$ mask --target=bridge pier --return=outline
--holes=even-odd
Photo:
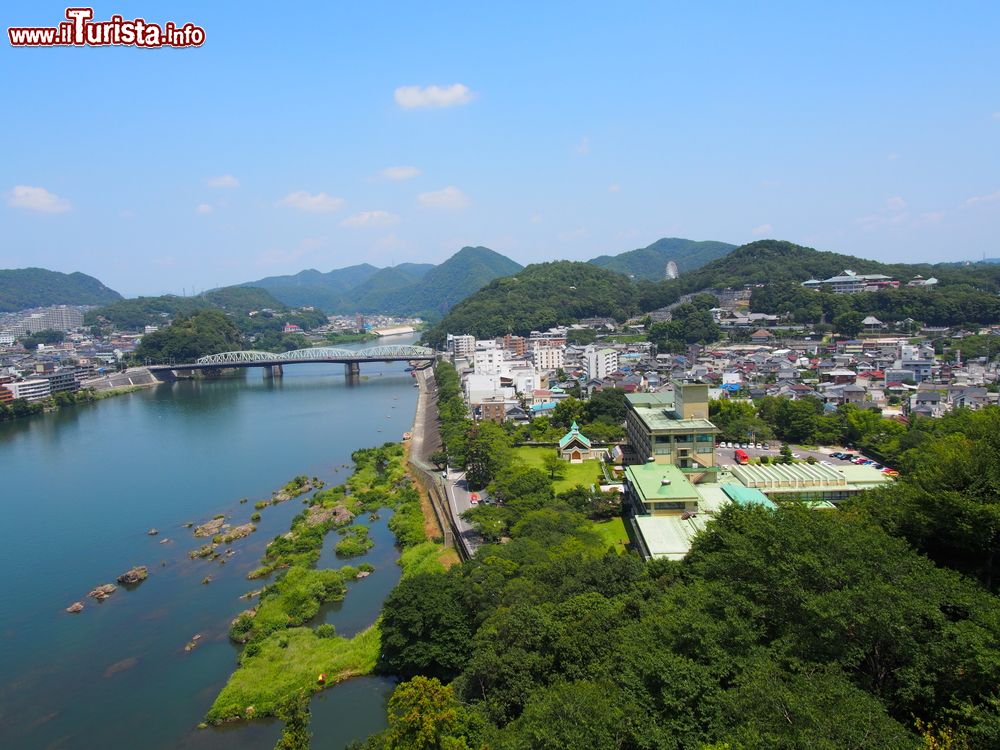
[[[360,362],[347,362],[345,365],[345,375],[350,380],[355,380],[359,378],[360,374]]]
[[[264,367],[265,373],[265,378],[279,378],[283,377],[283,368],[281,364],[277,365],[273,365]]]

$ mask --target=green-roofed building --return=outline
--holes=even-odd
[[[629,445],[628,462],[634,464],[672,465],[688,472],[696,483],[715,471],[715,440],[718,430],[708,418],[708,386],[704,384],[674,382],[674,393],[632,394],[627,395],[626,432]]]
[[[579,463],[583,461],[600,459],[606,454],[606,450],[602,448],[598,449],[593,447],[589,438],[581,433],[575,420],[569,431],[559,440],[559,453],[561,458],[572,463]]]
[[[686,512],[694,513],[698,511],[699,494],[685,475],[678,467],[668,464],[646,463],[648,464],[627,466],[625,470],[625,492],[636,514],[643,515],[679,514]]]
[[[759,490],[734,483],[726,483],[721,485],[721,489],[732,502],[738,505],[746,507],[747,506],[758,505],[774,511],[778,506]]]

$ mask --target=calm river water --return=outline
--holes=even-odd
[[[402,364],[363,364],[361,382],[347,384],[341,365],[286,366],[284,378],[271,381],[251,369],[244,378],[178,382],[41,417],[0,425],[0,568],[4,581],[0,601],[0,748],[52,748],[241,748],[270,750],[280,733],[280,724],[260,722],[203,730],[195,728],[235,665],[238,650],[227,639],[228,622],[248,604],[238,597],[256,586],[244,576],[256,566],[267,541],[283,532],[302,506],[299,499],[265,509],[256,533],[233,544],[238,553],[225,563],[188,559],[187,552],[200,546],[185,522],[203,522],[222,512],[235,524],[248,521],[256,500],[265,499],[294,475],[305,474],[338,484],[348,477],[351,451],[399,438],[411,428],[417,392]],[[382,678],[361,678],[328,689],[312,700],[314,747],[339,748],[384,726],[384,707],[393,682]],[[400,575],[385,512],[371,527],[376,546],[364,557],[376,566],[376,573],[351,585],[345,601],[325,609],[321,617],[347,637],[371,624]],[[103,604],[85,597],[89,590],[138,564],[149,565],[150,578],[132,591],[121,588]],[[328,537],[320,565],[338,565],[331,551],[336,535]],[[66,614],[63,609],[78,599],[87,605],[81,614]],[[186,653],[183,646],[196,634],[202,634],[197,648]],[[145,534],[153,526],[160,536]]]

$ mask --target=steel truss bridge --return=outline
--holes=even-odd
[[[231,368],[268,367],[275,374],[280,374],[284,365],[303,363],[344,363],[348,375],[358,375],[362,362],[434,361],[436,354],[434,349],[410,345],[385,345],[356,350],[327,347],[320,347],[295,350],[279,353],[250,350],[225,352],[201,357],[193,363],[149,366],[149,370],[156,375],[168,376],[179,371],[216,370]]]

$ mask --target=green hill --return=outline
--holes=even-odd
[[[439,317],[452,306],[496,278],[513,274],[522,268],[519,264],[485,247],[465,247],[440,265],[407,263],[381,269],[365,264],[324,273],[314,270],[307,270],[291,276],[270,277],[241,285],[265,288],[281,301],[292,306],[312,305],[331,313],[347,314],[356,312]]]
[[[612,256],[606,255],[592,259],[589,263],[639,279],[658,281],[665,279],[665,267],[670,260],[676,262],[679,272],[683,274],[697,269],[714,260],[722,257],[734,250],[736,246],[727,243],[714,241],[695,241],[679,238],[663,238],[648,246]]]
[[[687,293],[713,288],[722,288],[754,284],[770,284],[782,282],[800,283],[810,279],[826,279],[849,269],[861,274],[878,273],[895,278],[904,283],[917,275],[938,278],[942,285],[955,284],[966,284],[989,291],[1000,290],[1000,269],[990,264],[979,264],[964,266],[945,263],[937,264],[890,264],[835,252],[821,251],[784,241],[762,240],[745,245],[689,274],[664,284]]]
[[[464,333],[483,338],[509,333],[526,335],[532,330],[570,323],[582,317],[595,316],[611,316],[622,319],[638,310],[634,283],[626,277],[584,262],[559,261],[530,265],[512,276],[495,279],[473,295],[458,303],[424,337],[434,345],[442,346],[447,333]]]
[[[268,277],[239,285],[245,287],[255,287],[267,290],[277,299],[286,304],[294,307],[305,306],[315,306],[332,312],[341,302],[345,293],[363,283],[380,270],[368,262],[323,273],[314,269],[308,269],[293,275]]]
[[[168,295],[122,299],[88,312],[84,321],[89,325],[101,325],[110,324],[121,330],[141,331],[146,325],[161,325],[167,320],[181,315],[189,316],[201,310],[214,309],[242,317],[251,311],[265,308],[282,312],[288,308],[264,289],[237,287],[226,287],[191,297]]]
[[[64,304],[71,305],[99,305],[123,299],[119,293],[107,287],[97,279],[79,272],[67,274],[38,268],[0,270],[0,312],[11,312],[36,307]]]
[[[397,292],[393,297],[386,299],[381,308],[387,312],[399,314],[415,314],[431,318],[439,318],[456,304],[482,288],[495,279],[514,274],[521,270],[522,266],[508,258],[485,247],[464,247],[443,263],[430,269],[419,282]]]

